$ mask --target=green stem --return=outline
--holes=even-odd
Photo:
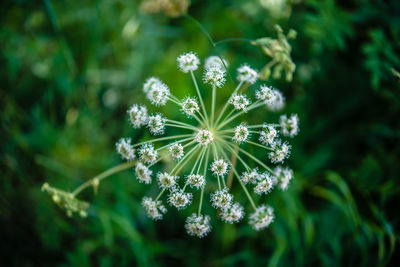
[[[201,191],[200,202],[198,212],[198,217],[201,213],[203,198],[204,194],[205,186],[203,186]],[[206,176],[207,168],[209,156],[209,150],[211,149],[207,148],[207,153],[204,167],[204,171],[203,173],[205,179]]]
[[[239,116],[252,110],[264,104],[260,101],[262,100],[258,100],[251,105],[249,107],[246,111],[241,111],[237,113],[232,116],[231,117],[227,116],[222,124],[217,127],[217,131],[219,129],[233,120]]]
[[[214,117],[215,109],[216,93],[216,86],[217,85],[213,84],[212,89],[212,98],[211,115],[211,123],[213,127],[214,125]]]
[[[207,125],[209,126],[208,116],[206,111],[202,96],[201,95],[196,79],[194,75],[193,71],[190,71],[191,76],[195,86],[197,94],[203,110],[205,120]]]
[[[230,101],[232,97],[232,95],[233,95],[240,89],[243,84],[243,82],[240,82],[237,87],[236,87],[234,91],[226,102],[222,110],[219,114],[215,124],[217,125],[225,112],[227,107],[228,107]]]
[[[237,178],[241,186],[249,200],[254,210],[256,210],[256,206],[251,196],[246,187],[241,180],[240,177],[237,172],[236,169],[232,168],[232,170]],[[228,157],[224,151],[223,150],[224,157],[227,159],[225,160],[229,160]]]
[[[132,147],[136,147],[144,144],[156,142],[161,141],[173,139],[188,137],[193,136],[192,134],[186,134],[184,135],[180,135],[170,136],[159,138],[154,139],[134,144]]]
[[[88,187],[92,185],[93,181],[96,180],[99,182],[104,179],[116,173],[127,169],[132,167],[137,163],[134,161],[130,161],[118,165],[103,172],[89,180],[82,184],[72,192],[72,195],[75,196]]]
[[[162,195],[166,189],[167,188],[163,188],[158,195],[154,201],[157,202],[158,200]]]

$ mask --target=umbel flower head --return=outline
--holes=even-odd
[[[135,143],[130,138],[121,138],[116,144],[117,151],[125,162],[88,181],[70,194],[54,189],[47,185],[43,189],[51,194],[55,202],[67,210],[69,215],[76,211],[85,216],[88,205],[76,199],[76,194],[92,184],[96,191],[101,180],[112,173],[131,168],[139,182],[145,184],[154,184],[158,189],[157,195],[143,197],[142,205],[147,215],[154,220],[159,220],[166,216],[168,205],[178,210],[187,209],[194,213],[186,219],[185,227],[189,236],[204,237],[211,231],[211,216],[204,213],[203,202],[209,201],[222,221],[228,223],[236,223],[242,220],[247,209],[249,223],[257,231],[269,226],[275,218],[273,208],[263,203],[256,204],[252,197],[256,194],[268,194],[277,187],[282,191],[287,189],[293,177],[293,171],[287,167],[282,165],[289,156],[291,148],[287,139],[294,137],[299,131],[299,119],[297,115],[281,116],[279,122],[267,122],[251,114],[254,110],[261,109],[265,112],[277,112],[283,108],[285,98],[280,90],[264,84],[257,84],[257,71],[246,64],[239,67],[237,77],[238,83],[232,88],[225,84],[227,62],[219,57],[209,58],[203,74],[204,85],[198,83],[200,60],[192,51],[177,57],[177,67],[193,81],[193,90],[186,92],[186,97],[181,99],[176,97],[174,87],[169,88],[160,78],[150,77],[144,82],[143,92],[154,107],[149,114],[146,105],[134,103],[128,110],[128,119],[134,130],[148,130],[150,134],[148,139]],[[242,190],[248,202],[239,203],[234,196],[235,188]],[[231,92],[222,105],[217,105],[217,97],[226,94],[216,94],[220,90]],[[162,107],[168,104],[168,111],[175,106],[176,110],[170,115],[162,113]],[[272,167],[267,162],[280,165]],[[203,95],[211,95],[206,100]],[[232,182],[233,177],[238,182]]]
[[[259,74],[246,63],[237,69],[238,84],[231,92],[224,105],[216,107],[217,92],[225,83],[227,61],[215,56],[207,58],[202,79],[207,87],[201,87],[197,81],[195,71],[199,68],[200,60],[193,51],[180,55],[177,59],[178,69],[184,73],[188,73],[193,82],[195,95],[188,93],[184,99],[178,99],[164,82],[155,77],[148,78],[143,85],[143,91],[154,106],[159,107],[168,104],[174,105],[183,115],[178,120],[162,114],[160,109],[155,114],[147,115],[147,108],[142,104],[134,104],[127,113],[134,128],[146,125],[151,135],[165,135],[132,145],[130,139],[121,139],[117,144],[117,150],[123,159],[130,160],[135,159],[135,148],[137,152],[136,175],[139,181],[148,184],[152,182],[152,166],[170,158],[172,163],[172,169],[159,172],[156,177],[160,191],[155,198],[145,197],[142,203],[149,217],[155,220],[161,219],[166,212],[163,201],[179,210],[191,208],[192,201],[198,200],[197,212],[187,218],[185,227],[189,235],[203,237],[211,231],[211,217],[202,213],[203,195],[210,191],[210,201],[213,207],[220,210],[219,215],[221,220],[228,223],[237,223],[244,217],[246,204],[237,202],[227,185],[227,177],[234,176],[245,192],[253,211],[249,213],[249,223],[257,231],[269,226],[274,218],[273,208],[265,204],[259,206],[255,204],[247,187],[251,187],[255,194],[269,194],[276,186],[286,191],[294,172],[287,167],[280,165],[274,168],[268,167],[264,162],[269,160],[272,164],[284,162],[290,154],[291,147],[285,138],[294,137],[298,132],[299,119],[297,115],[282,115],[278,123],[259,121],[252,125],[244,121],[247,114],[260,107],[270,111],[276,112],[284,108],[285,99],[281,91],[265,84],[255,85]],[[260,150],[264,156],[260,159],[252,153],[247,152],[249,147]],[[211,90],[211,99],[203,99],[204,90]],[[231,163],[232,159],[238,160],[236,166]],[[226,175],[231,171],[233,175]]]

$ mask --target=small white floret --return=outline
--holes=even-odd
[[[198,66],[199,66],[200,62],[199,58],[192,52],[188,52],[181,55],[177,58],[177,61],[178,67],[182,72],[187,73],[190,71],[194,71],[197,70]]]
[[[247,82],[251,84],[253,84],[257,81],[257,77],[258,75],[257,71],[251,68],[247,65],[243,65],[237,69],[237,79],[241,82]]]
[[[198,215],[194,212],[192,215],[187,218],[185,225],[186,230],[189,235],[194,236],[201,238],[205,236],[211,231],[210,218],[208,215]]]

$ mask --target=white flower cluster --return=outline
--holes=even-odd
[[[261,230],[267,227],[273,222],[274,218],[274,212],[271,206],[263,205],[259,207],[251,214],[250,213],[249,224],[256,230]]]
[[[217,56],[211,56],[206,59],[204,67],[206,68],[204,69],[208,69],[212,67],[216,67],[222,69],[228,68],[229,64],[228,63],[226,60]]]
[[[243,124],[240,125],[235,127],[235,132],[233,137],[232,138],[235,142],[240,143],[244,142],[245,141],[249,138],[250,133],[248,128]]]
[[[212,67],[207,68],[204,73],[203,79],[205,83],[218,87],[222,87],[227,79],[225,79],[226,73],[222,68],[214,66],[210,66]]]
[[[198,66],[199,66],[200,62],[199,58],[192,52],[188,52],[190,53],[187,53],[180,55],[177,59],[178,66],[181,71],[185,73],[189,73],[188,72],[197,70]]]
[[[131,143],[131,139],[129,138],[121,138],[116,144],[116,148],[118,153],[120,154],[123,159],[128,160],[133,160],[136,158],[135,151],[132,146]]]
[[[198,103],[195,98],[193,98],[187,97],[182,103],[182,111],[187,115],[190,117],[196,115],[194,114],[200,110]]]
[[[229,166],[227,162],[222,159],[218,159],[220,160],[216,160],[212,163],[211,168],[212,173],[217,176],[222,176],[226,175],[228,170],[228,166]]]
[[[257,124],[248,124],[241,117],[262,106],[271,111],[279,111],[285,106],[283,94],[277,89],[261,84],[256,91],[254,102],[245,90],[256,83],[258,75],[257,71],[245,64],[237,69],[237,79],[239,83],[232,92],[222,108],[216,108],[217,90],[224,86],[228,61],[217,56],[209,57],[205,62],[203,82],[212,86],[212,98],[204,100],[194,72],[199,68],[200,60],[193,51],[178,56],[177,61],[178,68],[184,73],[190,73],[197,95],[184,97],[181,101],[171,93],[167,85],[155,76],[146,80],[143,86],[143,91],[149,101],[157,107],[164,106],[169,100],[171,105],[176,104],[184,116],[178,119],[167,117],[156,111],[150,114],[143,104],[133,104],[128,111],[129,121],[135,129],[146,126],[153,138],[147,141],[135,144],[128,138],[121,138],[116,144],[116,149],[123,159],[134,166],[137,179],[142,183],[151,184],[153,172],[151,167],[164,161],[169,162],[165,171],[157,172],[156,179],[160,191],[155,198],[143,197],[142,204],[148,216],[155,220],[160,220],[167,211],[162,203],[162,199],[167,200],[168,204],[179,210],[189,207],[194,199],[199,199],[197,211],[187,218],[185,228],[189,235],[203,238],[211,231],[210,216],[202,214],[202,203],[209,184],[212,188],[219,187],[210,194],[210,201],[213,207],[217,209],[221,220],[227,223],[237,223],[245,216],[245,208],[238,202],[234,201],[234,197],[230,190],[232,183],[232,177],[236,177],[254,211],[248,215],[250,225],[257,231],[269,226],[274,221],[274,212],[272,207],[262,204],[257,206],[247,188],[251,186],[255,195],[269,194],[276,187],[285,191],[294,177],[292,169],[281,165],[271,168],[265,165],[267,157],[271,163],[282,164],[290,155],[291,147],[285,138],[292,138],[299,133],[299,119],[297,115],[281,115],[278,123],[259,122],[257,116],[247,118],[252,122],[257,120]],[[176,135],[157,136],[171,133],[176,131]],[[258,158],[263,152],[263,158]],[[261,151],[252,151],[257,148]],[[238,169],[242,170],[239,176]]]
[[[243,82],[247,82],[251,84],[253,84],[257,81],[257,77],[258,75],[257,71],[251,68],[247,65],[242,65],[242,66],[238,68],[237,73],[238,71],[237,77],[238,81]]]
[[[189,235],[194,236],[201,238],[207,235],[211,230],[210,217],[207,215],[198,215],[194,213],[186,219],[185,227]]]
[[[143,91],[146,95],[147,99],[149,99],[151,103],[157,106],[164,106],[168,100],[171,93],[167,85],[162,82],[158,78],[154,77],[151,77],[145,82],[143,87]]]
[[[256,98],[259,100],[263,101],[268,109],[272,111],[277,111],[281,110],[284,106],[285,104],[285,100],[283,94],[278,90],[271,87],[265,85],[261,85],[260,89],[256,92]]]
[[[232,104],[236,110],[241,110],[246,111],[246,109],[250,104],[251,103],[249,99],[245,97],[247,96],[243,94],[235,94],[235,96],[234,94],[230,100],[230,104]]]
[[[144,197],[142,200],[142,205],[145,209],[149,217],[150,217],[155,220],[160,220],[167,211],[167,209],[163,206],[161,201],[154,201],[150,198],[148,197]]]

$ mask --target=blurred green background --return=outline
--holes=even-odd
[[[142,83],[148,76],[155,75],[164,80],[180,98],[192,89],[190,80],[176,69],[176,57],[183,52],[194,50],[202,59],[217,52],[193,21],[183,16],[171,17],[164,14],[149,14],[139,7],[140,1],[107,0],[93,1],[19,1],[2,1],[0,13],[0,82],[1,132],[0,253],[3,266],[161,266],[165,265],[222,266],[242,265],[257,266],[375,266],[394,265],[399,254],[400,148],[399,142],[400,88],[399,84],[400,56],[400,1],[366,0],[322,0],[192,1],[187,12],[201,22],[215,41],[233,37],[253,39],[267,36],[275,37],[274,24],[280,24],[285,32],[292,27],[298,32],[297,40],[292,40],[292,56],[297,68],[291,84],[282,79],[270,79],[267,83],[276,86],[285,93],[288,104],[284,113],[298,112],[301,122],[301,132],[292,142],[293,150],[288,164],[295,170],[295,178],[287,192],[275,191],[260,203],[267,202],[275,208],[276,219],[269,229],[255,233],[245,221],[233,226],[216,220],[215,211],[206,206],[207,213],[212,214],[213,231],[208,237],[201,239],[188,237],[184,229],[184,221],[190,211],[178,212],[170,207],[164,221],[154,222],[147,218],[140,205],[142,196],[154,194],[155,189],[138,183],[131,170],[120,173],[100,184],[100,193],[95,197],[90,189],[79,196],[92,204],[87,219],[67,217],[40,188],[44,181],[64,190],[71,190],[90,177],[121,162],[114,149],[116,140],[123,136],[130,136],[136,141],[143,139],[144,132],[132,130],[127,121],[126,110],[133,103],[146,102],[141,92]],[[230,42],[217,46],[218,52],[230,61],[232,76],[235,68],[246,62],[260,70],[269,60],[257,47],[245,42]],[[260,112],[260,116],[273,120],[278,117]],[[229,91],[222,90],[220,95],[227,96]]]

